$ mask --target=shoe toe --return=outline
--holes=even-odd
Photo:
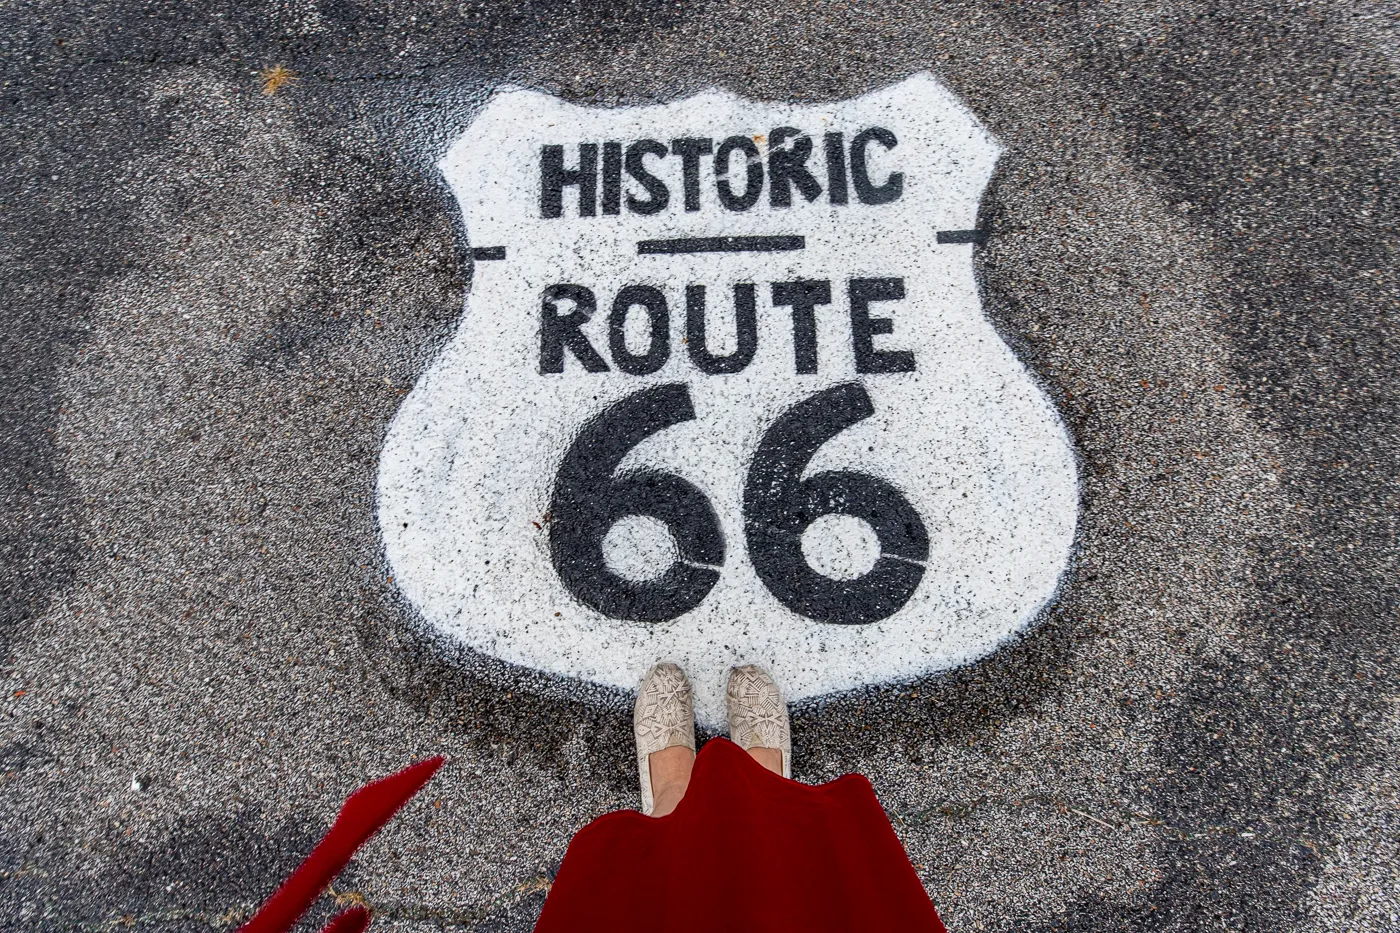
[[[648,754],[676,745],[684,745],[695,749],[693,704],[691,685],[683,670],[673,662],[662,662],[651,669],[640,687],[634,711],[634,729],[640,753]]]

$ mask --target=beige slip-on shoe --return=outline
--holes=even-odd
[[[755,665],[744,665],[733,668],[730,675],[727,690],[727,709],[731,740],[745,750],[758,747],[779,749],[781,754],[783,776],[791,779],[791,743],[790,726],[787,708],[777,684],[766,671]]]
[[[648,759],[650,754],[670,747],[683,745],[694,751],[696,744],[691,684],[683,670],[673,662],[662,662],[654,666],[648,673],[640,686],[634,710],[634,729],[643,813],[650,816],[655,806]]]

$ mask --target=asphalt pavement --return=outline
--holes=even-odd
[[[456,201],[435,164],[496,90],[512,85],[599,107],[659,104],[715,86],[749,99],[803,103],[844,100],[926,70],[961,99],[1004,147],[977,217],[987,241],[972,247],[982,308],[1060,413],[1077,457],[1080,500],[1073,561],[1053,602],[1024,634],[957,670],[806,700],[794,708],[794,777],[814,783],[856,770],[868,776],[951,931],[1400,930],[1400,688],[1397,684],[1400,292],[1396,269],[1400,8],[1388,3],[1150,3],[536,2],[12,4],[0,8],[0,269],[0,510],[0,928],[20,930],[234,930],[316,843],[350,791],[428,755],[446,755],[443,771],[355,859],[314,912],[364,902],[381,930],[529,930],[572,833],[600,813],[637,804],[628,694],[499,662],[437,633],[395,585],[376,518],[377,465],[391,418],[457,328],[475,270]]]

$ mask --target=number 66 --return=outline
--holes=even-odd
[[[909,600],[923,577],[929,538],[920,516],[895,486],[873,475],[852,471],[831,471],[800,478],[815,452],[836,434],[874,414],[869,395],[860,383],[845,383],[825,389],[787,410],[768,428],[752,458],[742,497],[745,539],[754,568],[765,586],[788,609],[823,623],[866,624],[891,616]],[[556,477],[551,505],[550,545],[552,562],[564,586],[580,601],[609,617],[648,622],[668,621],[697,606],[717,582],[726,547],[713,506],[693,484],[672,474],[644,468],[614,475],[623,457],[642,440],[666,428],[696,418],[687,385],[665,384],[642,390],[615,403],[586,424],[567,450]],[[801,535],[814,520],[833,512],[850,515],[869,523],[879,540],[882,553],[868,573],[854,580],[835,580],[810,568],[802,554]],[[640,582],[623,578],[606,566],[602,540],[615,521],[630,515],[652,516],[669,526],[680,556],[660,578]]]

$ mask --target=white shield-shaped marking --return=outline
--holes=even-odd
[[[918,75],[883,90],[840,103],[810,106],[758,103],[713,90],[666,106],[590,109],[522,89],[498,92],[439,164],[460,203],[478,259],[467,308],[456,334],[402,404],[385,441],[379,475],[379,520],[395,580],[428,622],[474,649],[515,664],[630,690],[655,660],[674,659],[692,675],[701,721],[722,722],[726,671],[742,661],[766,665],[793,700],[972,662],[1024,628],[1052,597],[1070,554],[1079,505],[1074,456],[1058,413],[980,310],[967,237],[945,233],[970,230],[1000,148],[969,111],[929,75]]]

